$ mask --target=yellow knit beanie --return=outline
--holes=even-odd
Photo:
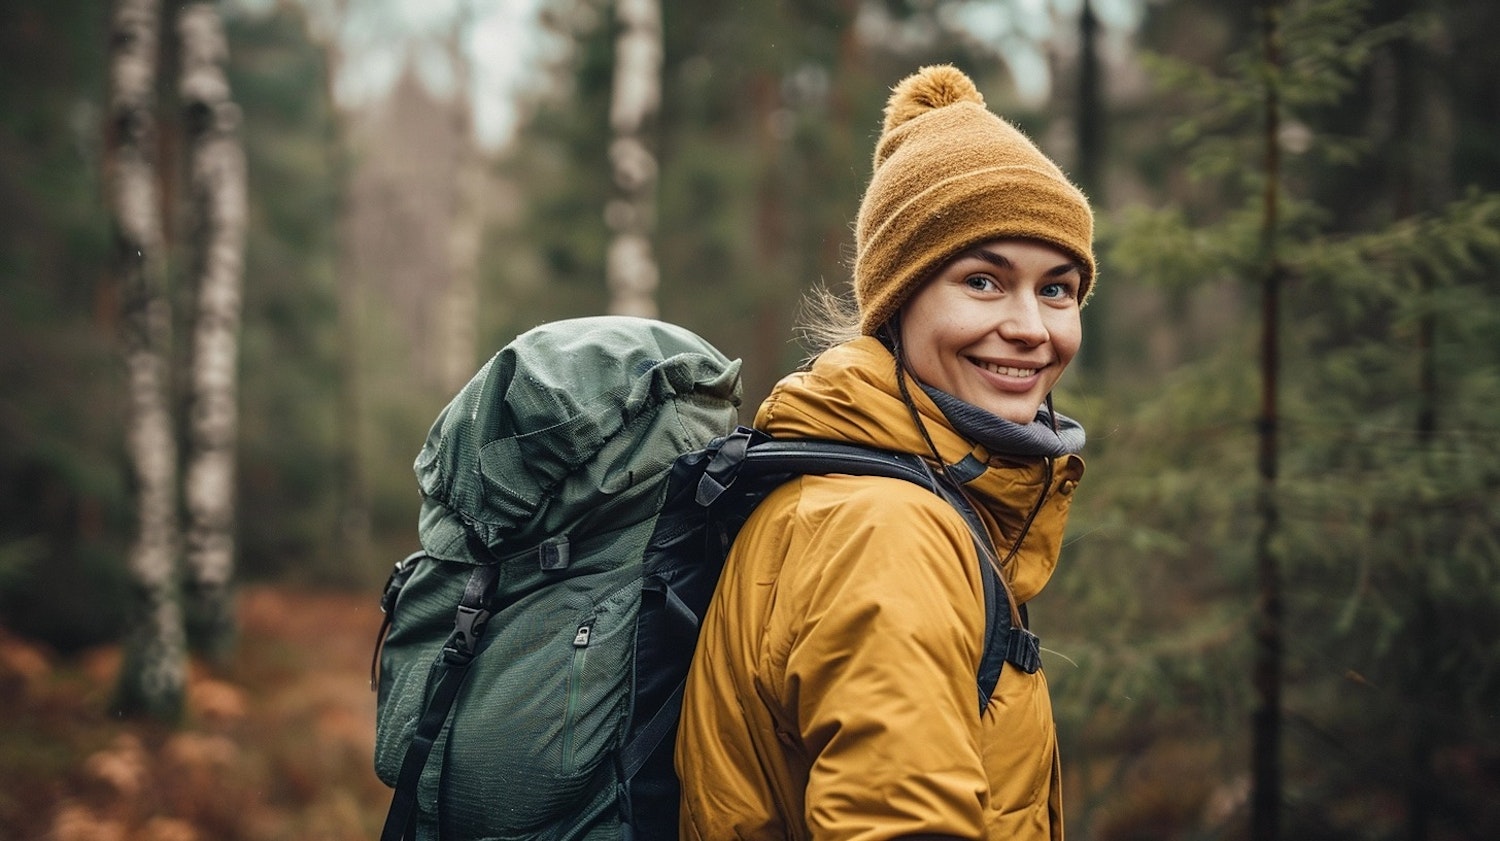
[[[862,334],[871,335],[890,319],[926,279],[957,252],[989,240],[1008,237],[1031,238],[1055,246],[1078,261],[1083,273],[1080,304],[1092,290],[1095,268],[1092,247],[1093,216],[1084,194],[1018,129],[986,109],[982,96],[968,76],[950,65],[925,66],[896,85],[886,107],[882,134],[875,149],[873,174],[861,204],[857,221],[854,284]]]

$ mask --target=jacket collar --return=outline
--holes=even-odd
[[[1020,547],[1006,573],[1016,599],[1024,603],[1042,589],[1055,567],[1071,492],[1081,477],[1085,466],[1076,454],[1057,458],[996,455],[959,434],[929,395],[914,385],[907,391],[942,460],[949,465],[982,465],[965,487],[989,516],[989,527],[1002,559],[1019,540]],[[809,369],[791,374],[779,382],[757,413],[756,426],[778,438],[833,440],[916,454],[931,460],[931,453],[915,424],[897,386],[895,358],[876,338],[863,337],[823,352]]]

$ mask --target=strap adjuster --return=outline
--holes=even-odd
[[[1013,627],[1009,629],[1006,647],[1006,660],[1027,674],[1033,674],[1042,667],[1039,637],[1025,628]]]

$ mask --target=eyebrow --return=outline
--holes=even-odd
[[[963,257],[972,257],[991,264],[999,268],[1011,270],[1015,268],[1013,263],[1005,256],[981,247],[976,247],[964,253]],[[1054,267],[1045,273],[1048,277],[1057,277],[1075,271],[1082,273],[1082,267],[1073,260]]]

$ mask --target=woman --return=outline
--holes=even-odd
[[[959,513],[928,490],[897,479],[809,475],[780,486],[757,509],[738,536],[705,623],[686,690],[676,760],[683,783],[682,837],[697,839],[1061,838],[1062,824],[1057,746],[1045,678],[1007,663],[983,713],[973,703],[985,610],[979,563],[998,563],[1015,606],[1040,592],[1056,564],[1072,491],[1082,473],[1082,428],[1050,410],[1050,391],[1080,347],[1079,310],[1093,283],[1092,216],[1085,197],[1017,130],[988,111],[970,79],[950,66],[926,67],[894,88],[856,228],[855,310],[840,319],[837,305],[815,332],[839,341],[778,385],[757,414],[756,425],[780,438],[830,439],[919,454],[962,486],[981,513],[997,556],[985,559]]]

